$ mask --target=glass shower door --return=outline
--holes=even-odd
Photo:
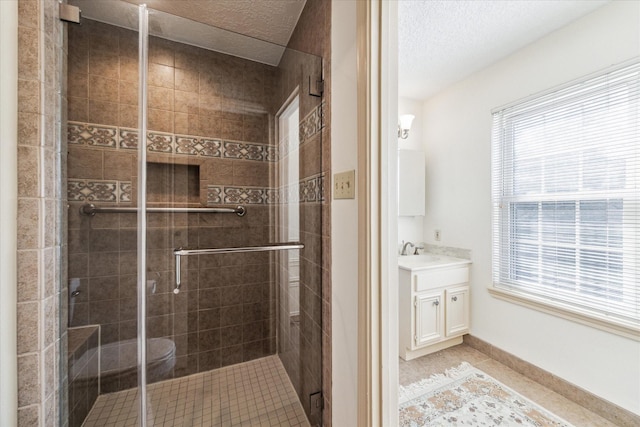
[[[212,425],[259,424],[266,420],[281,419],[284,425],[321,424],[321,406],[316,406],[322,386],[322,330],[321,241],[323,182],[321,155],[321,97],[308,94],[320,77],[322,59],[151,9],[148,28],[146,175],[145,292],[144,306],[146,337],[146,425],[169,423],[188,426],[208,419]],[[229,38],[239,38],[236,46],[252,45],[254,50],[276,59],[249,60],[244,52],[226,50],[219,45]],[[288,117],[287,137],[282,131],[281,111],[295,99],[297,113]]]
[[[135,144],[138,133],[138,66],[138,8],[124,2],[111,10],[120,20],[120,26],[105,24],[98,2],[94,2],[97,9],[83,6],[82,25],[68,24],[67,108],[67,146],[66,177],[68,208],[68,262],[69,294],[60,311],[68,316],[68,369],[60,375],[67,399],[61,399],[61,426],[98,425],[98,418],[112,416],[106,394],[128,390],[132,391],[126,407],[115,408],[118,413],[136,418],[137,352],[137,269],[136,172],[137,154]]]
[[[312,425],[322,425],[322,230],[322,213],[324,198],[324,175],[322,167],[322,131],[323,127],[322,98],[317,86],[322,74],[322,58],[287,48],[277,66],[276,125],[276,138],[278,149],[278,158],[275,180],[279,196],[276,214],[276,232],[280,240],[299,240],[305,247],[300,250],[277,254],[276,261],[278,304],[278,354],[308,418]]]

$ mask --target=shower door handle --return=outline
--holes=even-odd
[[[175,254],[175,252],[174,251],[175,257],[175,276],[176,284],[174,290],[173,289],[174,294],[178,294],[180,289],[181,283],[181,255]]]
[[[303,249],[305,245],[300,242],[285,242],[283,243],[270,243],[265,245],[259,246],[229,247],[223,248],[197,249],[186,249],[180,248],[174,250],[176,269],[175,274],[176,284],[174,290],[174,294],[179,294],[181,283],[181,256],[202,255],[220,254],[227,253],[241,253],[252,252],[275,251],[299,249]]]

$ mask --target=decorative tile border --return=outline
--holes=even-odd
[[[228,141],[220,139],[149,131],[147,140],[148,152],[174,154],[260,161],[275,162],[279,159],[278,147],[270,145],[253,143],[241,141]],[[117,149],[137,150],[139,140],[138,129],[68,121],[68,144],[95,146]],[[299,145],[303,145],[322,130],[324,126],[324,101],[303,118],[299,125]],[[284,149],[288,151],[288,147],[280,146],[280,150]]]
[[[274,162],[279,160],[278,147],[267,145],[175,134],[149,131],[147,141],[148,152],[167,154],[174,154],[267,162]],[[324,191],[324,173],[300,180],[297,185],[290,185],[285,188],[222,186],[210,185],[207,189],[207,205],[246,203],[247,204],[310,203],[324,202],[325,198]],[[120,150],[137,150],[139,142],[138,129],[74,122],[68,122],[68,142],[71,144],[106,147]],[[68,180],[68,201],[96,201],[110,203],[132,203],[132,185],[130,181],[80,180]],[[301,121],[299,141],[301,145],[322,130],[324,125],[323,118],[324,102],[311,112]]]
[[[158,153],[246,160],[257,161],[276,162],[278,158],[278,150],[276,146],[238,141],[230,141],[212,138],[148,131],[147,148],[149,152]],[[128,150],[137,150],[139,141],[138,130],[133,128],[116,127],[86,123],[74,122],[69,121],[68,126],[68,143],[72,144],[103,147]]]
[[[300,203],[306,203],[323,202],[325,199],[324,185],[325,175],[321,174],[306,178],[300,181],[299,186],[299,193]]]
[[[82,123],[77,123],[69,122],[68,129],[68,143],[95,146],[116,148],[118,138],[117,136],[118,132],[116,127],[105,126]]]
[[[325,103],[323,102],[314,109],[301,120],[299,127],[299,133],[300,145],[302,145],[318,133],[324,128],[324,111]]]
[[[132,201],[132,188],[133,190],[132,182],[128,181],[120,181],[119,184],[119,203],[131,203]]]
[[[262,161],[273,161],[277,160],[277,151],[276,147],[263,145],[251,144],[229,141],[223,141],[223,157],[233,159],[253,160]]]
[[[207,190],[207,205],[242,204],[269,204],[292,203],[315,203],[324,201],[324,174],[300,180],[296,185],[289,185],[280,189],[281,190],[265,187],[248,187],[208,185]],[[131,181],[102,180],[88,180],[68,179],[67,194],[68,201],[75,202],[128,203],[132,203],[132,191],[133,187]]]
[[[203,138],[183,136],[176,136],[175,149],[176,154],[183,154],[210,157],[222,157],[222,140]]]
[[[207,206],[210,206],[223,204],[223,187],[219,186],[209,185],[207,188]]]
[[[68,179],[67,194],[68,201],[81,201],[90,202],[113,203],[131,203],[132,199],[132,183],[129,181],[103,180],[86,180]]]
[[[209,185],[207,188],[207,206],[222,204],[269,204],[273,203],[273,190],[269,188],[259,187],[218,186],[214,185]]]
[[[324,174],[318,175],[302,179],[297,183],[287,185],[279,189],[279,203],[285,204],[308,203],[324,202]]]
[[[175,152],[174,141],[174,135],[161,133],[149,132],[147,138],[147,150],[150,152],[155,152],[162,153],[171,154]]]
[[[207,188],[207,205],[246,204],[282,204],[305,203],[316,203],[325,201],[324,185],[325,175],[321,174],[303,179],[295,184],[285,186],[279,189],[264,187],[250,187],[228,186],[209,185]]]
[[[138,146],[138,133],[137,129],[121,128],[119,130],[119,143],[118,147],[122,149],[128,149],[137,150]],[[69,126],[71,129],[71,122]]]
[[[278,142],[278,153],[281,159],[287,156],[320,132],[324,127],[324,102],[315,108],[300,121],[299,128],[298,139],[297,143],[289,140],[289,136],[285,135]]]

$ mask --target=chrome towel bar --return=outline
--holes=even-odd
[[[178,294],[181,286],[181,256],[233,253],[258,252],[267,251],[274,251],[300,249],[304,248],[304,244],[297,242],[286,242],[284,243],[270,243],[266,245],[258,246],[232,247],[204,249],[186,249],[180,248],[174,250],[175,262],[176,263],[175,270],[176,285],[174,289],[174,294]]]
[[[304,248],[304,244],[297,242],[286,242],[284,243],[268,243],[267,245],[259,246],[233,247],[205,249],[185,249],[181,248],[174,250],[174,255],[180,256],[199,255],[219,254],[224,253],[251,252],[270,251],[300,249]]]
[[[153,207],[145,209],[147,213],[234,213],[241,217],[246,214],[246,208],[240,205],[234,208],[194,208],[188,207],[184,208],[170,207],[163,208]],[[137,207],[98,207],[93,204],[85,204],[80,207],[80,213],[86,215],[93,216],[97,213],[137,213]]]

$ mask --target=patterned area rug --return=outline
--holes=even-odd
[[[438,374],[405,387],[400,386],[399,397],[399,409],[400,427],[442,426],[534,426],[539,427],[554,426],[573,427],[569,423],[529,400],[485,373],[465,362],[456,368],[449,369],[443,374]]]

